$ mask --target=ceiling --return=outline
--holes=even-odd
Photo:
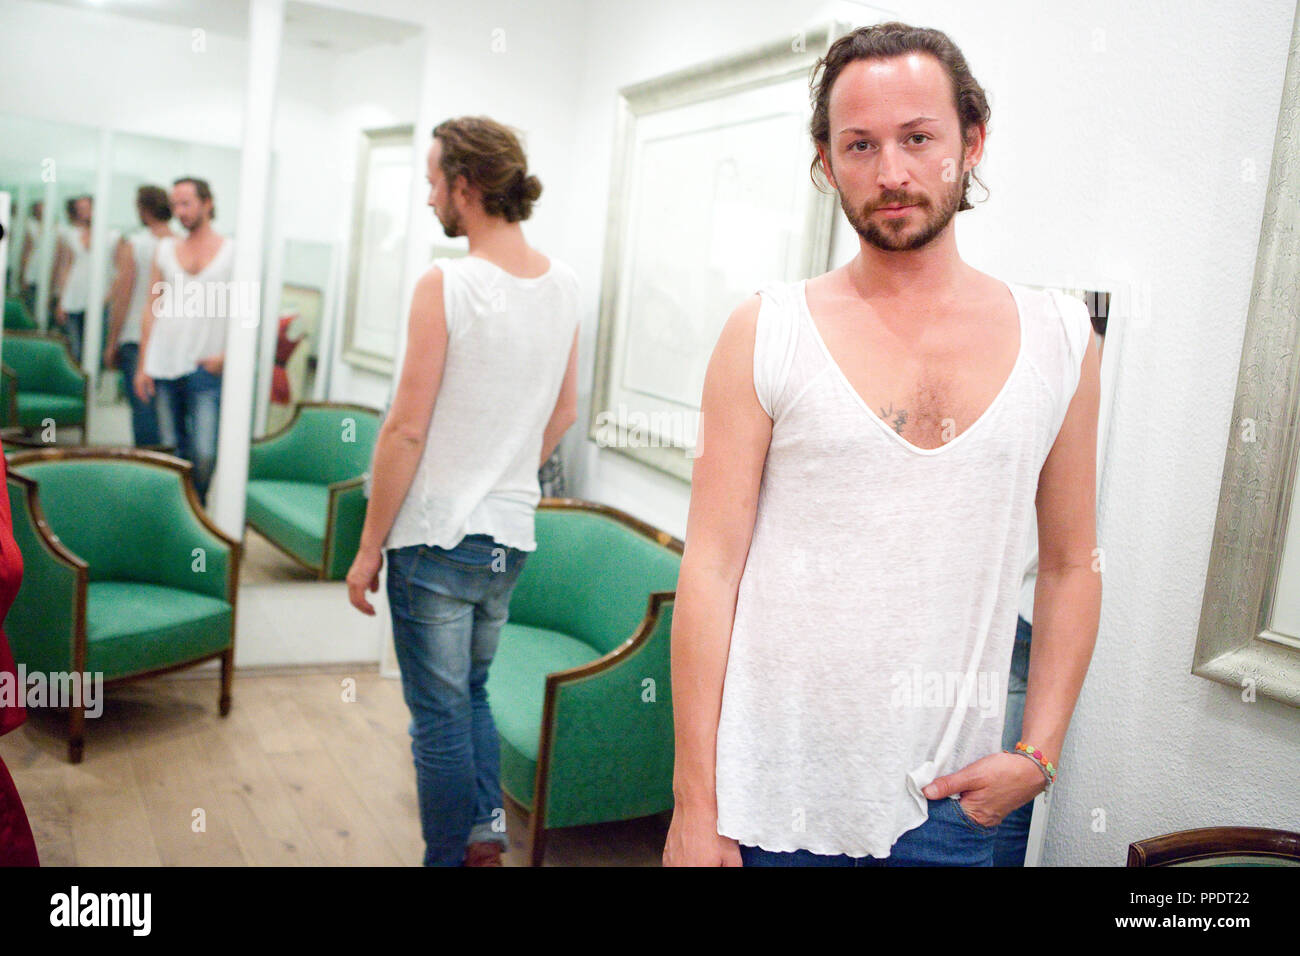
[[[417,33],[421,27],[416,24],[289,0],[285,7],[284,43],[339,53],[355,52],[374,46],[399,42]],[[53,5],[91,10],[188,28],[202,27],[213,33],[242,38],[247,38],[249,0],[39,0]]]

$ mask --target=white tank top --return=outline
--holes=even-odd
[[[183,270],[176,255],[177,237],[170,237],[159,240],[155,257],[166,291],[154,304],[155,314],[144,360],[144,369],[151,378],[174,379],[195,371],[200,359],[222,354],[225,347],[226,327],[233,297],[247,294],[248,290],[237,289],[231,281],[234,240],[226,236],[215,256],[198,274],[192,275]]]
[[[1082,301],[1010,284],[1020,316],[1021,348],[1012,371],[988,410],[947,444],[928,450],[910,444],[868,408],[833,361],[808,312],[804,282],[770,284],[761,290],[753,366],[755,392],[773,422],[748,557],[739,586],[718,727],[716,778],[719,834],[770,850],[886,857],[897,838],[927,820],[922,786],[1000,749],[1006,689],[1026,556],[1026,536],[1039,476],[1077,386],[1090,323]]]
[[[451,549],[468,534],[488,534],[503,546],[535,551],[534,512],[541,495],[538,479],[543,432],[557,402],[579,318],[579,281],[571,268],[552,257],[549,272],[534,278],[518,278],[479,256],[435,259],[433,264],[442,268],[448,342],[445,364],[421,461],[384,546],[388,549],[423,543]]]
[[[139,342],[141,334],[143,310],[147,307],[149,300],[149,290],[152,268],[159,239],[147,227],[126,238],[131,248],[135,270],[130,300],[119,338],[120,343]]]
[[[37,283],[37,268],[40,255],[40,247],[45,231],[43,220],[27,219],[25,228],[26,233],[31,239],[32,243],[28,260],[21,276],[21,283],[25,286]]]
[[[82,242],[82,234],[80,228],[74,225],[69,225],[63,229],[63,239],[71,252],[71,263],[65,275],[64,284],[60,296],[59,305],[65,312],[76,313],[85,311],[88,301],[90,266],[90,251]]]

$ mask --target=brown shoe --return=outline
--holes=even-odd
[[[467,867],[498,867],[503,866],[501,858],[503,848],[499,842],[491,841],[487,842],[478,842],[469,844],[463,865]]]

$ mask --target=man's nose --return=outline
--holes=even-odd
[[[898,189],[908,181],[905,161],[899,150],[890,143],[881,148],[877,177],[878,183],[884,188],[890,190]]]

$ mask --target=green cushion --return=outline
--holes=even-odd
[[[43,392],[25,391],[20,389],[17,395],[20,426],[33,428],[40,427],[47,418],[52,419],[56,424],[71,425],[84,424],[86,415],[85,403],[81,395],[73,396]]]
[[[536,511],[535,531],[538,547],[527,559],[511,601],[510,620],[571,635],[604,654],[619,646],[636,632],[646,614],[648,598],[652,591],[675,591],[681,556],[610,517],[596,513],[544,508]]]
[[[532,803],[545,689],[546,675],[584,664],[602,655],[589,645],[561,633],[512,622],[503,626],[487,684],[488,697],[501,743],[501,781],[506,790],[525,806]]]
[[[329,489],[327,485],[305,482],[281,480],[249,480],[247,484],[246,520],[267,537],[309,564],[318,567],[322,564],[328,515]]]
[[[86,619],[88,650],[87,671],[103,673],[106,680],[168,667],[218,652],[231,646],[233,608],[225,601],[189,591],[139,582],[95,581],[88,585]]]

